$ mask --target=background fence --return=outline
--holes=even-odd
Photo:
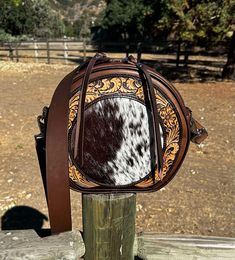
[[[207,70],[211,72],[221,73],[223,67],[227,60],[228,44],[223,42],[217,44],[209,43],[205,46],[193,46],[186,42],[172,41],[162,41],[155,44],[142,42],[134,43],[125,43],[103,42],[102,43],[81,41],[58,40],[48,41],[7,42],[0,43],[0,60],[9,60],[19,62],[26,62],[61,63],[70,64],[79,63],[87,57],[93,56],[97,52],[107,52],[111,58],[122,58],[128,54],[133,54],[137,56],[137,58],[149,63],[154,62],[156,68],[164,66],[164,68],[195,68],[203,71]]]

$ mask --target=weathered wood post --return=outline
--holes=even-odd
[[[186,43],[184,53],[184,67],[187,67],[188,66],[189,54],[189,49],[190,51],[189,47],[190,48],[188,43]]]
[[[14,57],[13,52],[12,43],[10,43],[9,46],[9,57],[12,62]]]
[[[68,48],[66,40],[66,38],[65,38],[63,43],[64,49],[64,59],[66,65],[68,62]]]
[[[38,55],[39,57],[38,52],[38,47],[37,42],[38,41],[34,40],[34,52],[35,62],[38,63]]]
[[[19,52],[18,47],[20,43],[16,43],[16,50],[15,48],[16,56],[16,62],[19,62]]]
[[[86,40],[87,39],[83,38],[83,59],[85,62],[86,58]]]
[[[47,40],[47,63],[50,64],[50,49],[49,40]]]
[[[83,223],[84,241],[86,250],[85,253],[85,260],[129,260],[134,259],[133,253],[133,249],[135,233],[136,198],[135,194],[129,193],[131,194],[106,194],[102,195],[90,194],[83,194],[82,197],[83,219]]]
[[[180,67],[179,66],[180,58],[181,44],[181,40],[178,40],[177,45],[176,61],[176,68]]]

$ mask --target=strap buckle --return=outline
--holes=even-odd
[[[194,143],[199,144],[203,142],[208,136],[208,132],[207,131],[198,121],[194,119],[192,115],[192,111],[188,108],[187,107],[189,114],[190,131],[191,135],[190,140]]]
[[[47,106],[45,106],[42,111],[42,114],[37,117],[37,121],[40,132],[41,135],[44,136],[45,136],[46,132],[46,127],[48,115],[49,109]]]

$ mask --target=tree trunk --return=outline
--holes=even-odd
[[[230,79],[235,80],[235,32],[234,30],[233,35],[231,41],[229,50],[228,55],[227,63],[225,65],[223,69],[222,76],[223,79]]]

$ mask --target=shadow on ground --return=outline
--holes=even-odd
[[[26,206],[16,206],[5,212],[5,213],[1,218],[1,229],[4,230],[22,230],[31,229],[35,230],[37,234],[41,237],[44,237],[51,234],[49,229],[42,229],[42,227],[44,223],[44,221],[48,221],[48,220],[47,216],[46,216],[39,211],[33,208]]]
[[[198,64],[181,65],[177,68],[175,64],[169,63],[164,63],[152,61],[144,60],[142,62],[150,66],[155,68],[157,72],[158,72],[168,79],[168,80],[180,82],[184,83],[185,82],[202,82],[217,81],[222,80],[221,73],[222,75],[222,68],[208,66],[205,64],[200,65]],[[191,67],[194,66],[196,67]]]
[[[174,60],[170,59],[162,59],[158,61],[152,60],[143,59],[140,61],[151,67],[155,68],[157,72],[158,72],[171,81],[184,82],[203,82],[218,81],[222,80],[222,72],[223,66],[220,62],[216,62],[206,61],[201,60],[195,61],[190,61],[186,64],[182,63],[177,67]],[[83,64],[83,57],[77,58],[73,57],[68,60],[76,64]],[[91,58],[93,56],[87,56],[87,58]]]

